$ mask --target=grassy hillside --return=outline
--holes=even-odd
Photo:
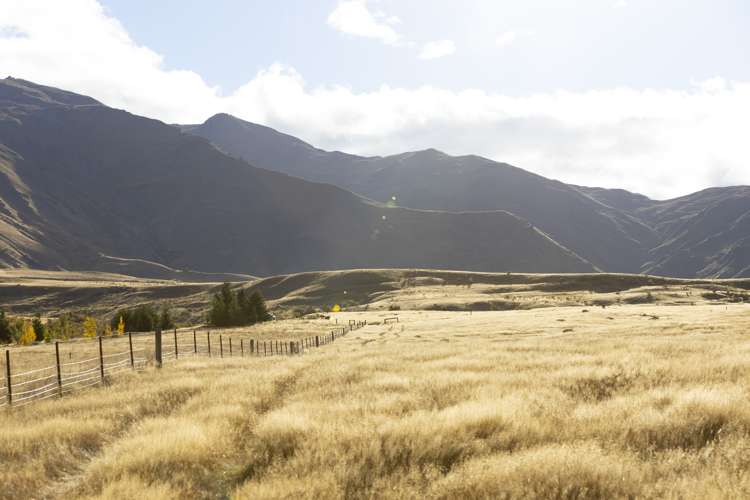
[[[750,495],[746,449],[750,444],[750,406],[747,399],[750,353],[743,332],[750,326],[745,305],[680,307],[627,305],[583,312],[578,308],[496,312],[401,312],[397,324],[382,325],[382,318],[394,313],[348,313],[338,318],[368,318],[370,325],[326,347],[297,358],[181,361],[161,370],[125,376],[104,389],[0,415],[1,498],[43,497],[56,498],[498,498],[502,497],[567,498],[741,498]]]

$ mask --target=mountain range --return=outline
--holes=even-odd
[[[91,98],[9,77],[0,82],[0,266],[44,269],[108,271],[141,276],[190,275],[229,273],[244,275],[269,275],[309,270],[373,267],[419,267],[506,271],[593,271],[593,266],[520,217],[506,211],[450,212],[393,207],[371,201],[335,185],[312,182],[255,166],[225,154],[207,140],[164,123],[105,106]]]
[[[657,274],[674,277],[750,277],[750,186],[712,188],[672,200],[658,201],[625,190],[578,186],[551,180],[516,167],[477,156],[451,156],[433,149],[381,157],[365,157],[321,150],[301,140],[264,126],[247,122],[226,114],[217,114],[202,124],[182,126],[183,130],[208,139],[225,152],[255,165],[312,181],[334,184],[380,202],[395,201],[398,205],[420,209],[455,211],[505,210],[522,217],[602,271]]]
[[[750,187],[714,188],[675,200],[659,201],[624,191],[570,185],[477,156],[450,156],[433,149],[382,157],[365,157],[321,150],[291,136],[220,113],[199,125],[171,125],[108,107],[92,98],[14,78],[0,79],[0,267],[118,272],[137,276],[217,280],[325,269],[370,268],[428,268],[512,272],[645,272],[681,277],[750,277]]]

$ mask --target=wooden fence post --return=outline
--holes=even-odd
[[[128,331],[129,348],[130,360],[131,368],[135,369],[134,368],[134,356],[132,338],[132,333]]]
[[[155,332],[155,363],[157,368],[162,368],[162,333],[161,328],[156,327]]]
[[[211,357],[211,347],[210,334],[210,330],[208,330],[207,333],[207,340],[208,352],[208,356]]]
[[[254,339],[250,339],[250,351],[251,355],[255,353],[255,341]]]
[[[194,353],[196,356],[198,352],[197,345],[197,339],[196,330],[193,331],[194,349]]]
[[[315,336],[315,347],[319,347],[319,336]]]
[[[219,335],[220,345],[220,357],[223,358],[223,338],[221,334]]]
[[[102,338],[101,334],[98,338],[99,355],[100,367],[100,376],[102,384],[104,384],[104,362],[103,353]]]
[[[230,335],[229,340],[229,349],[230,357],[234,356],[233,355],[232,341],[232,337]]]
[[[179,354],[178,353],[177,331],[176,327],[173,332],[174,339],[175,359],[178,359]]]
[[[8,405],[12,407],[12,383],[11,370],[10,355],[10,351],[6,349],[5,353],[6,363],[6,394]]]
[[[59,351],[59,342],[55,340],[55,352],[56,366],[56,370],[58,389],[59,396],[62,397],[63,394],[62,389],[62,382],[61,369]]]
[[[240,339],[241,357],[244,357],[244,344],[243,339]]]

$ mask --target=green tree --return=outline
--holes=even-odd
[[[113,330],[117,330],[121,319],[124,323],[123,328],[127,325],[127,330],[131,332],[142,332],[153,331],[156,327],[160,325],[160,316],[152,306],[147,304],[143,304],[134,308],[118,310],[110,321],[110,326]]]
[[[12,342],[13,336],[11,327],[9,319],[6,316],[4,311],[0,309],[0,343],[6,344]]]
[[[236,300],[238,308],[238,319],[237,324],[244,325],[251,325],[257,323],[257,314],[253,303],[250,298],[245,289],[241,289],[237,292],[237,296]]]
[[[212,297],[207,320],[212,326],[233,326],[250,325],[260,321],[272,319],[265,302],[259,290],[248,295],[247,291],[243,289],[233,292],[229,283],[224,283],[221,287]]]
[[[168,308],[164,307],[161,312],[159,319],[159,325],[162,330],[166,330],[174,328],[174,323],[169,312]]]
[[[219,290],[212,298],[211,307],[208,316],[209,323],[215,326],[232,326],[237,318],[238,307],[236,294],[232,292],[231,287],[229,283],[224,283]]]
[[[269,312],[264,298],[260,291],[256,289],[251,295],[249,299],[256,314],[257,321],[262,322],[270,320],[271,316]]]
[[[32,322],[32,326],[34,330],[35,334],[36,341],[39,342],[44,341],[46,336],[46,328],[44,324],[41,320],[39,313],[34,318]]]

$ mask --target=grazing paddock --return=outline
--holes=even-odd
[[[113,376],[129,370],[140,369],[158,364],[155,347],[155,336],[153,332],[144,332],[93,338],[79,338],[64,342],[42,343],[29,346],[6,347],[0,369],[0,408],[25,406],[42,400],[55,398],[87,388],[108,383]],[[346,328],[359,327],[358,324],[339,326],[335,320],[293,320],[282,322],[268,322],[246,327],[215,329],[176,329],[163,332],[160,361],[171,361],[194,356],[219,357],[269,356],[298,354],[305,350],[329,343],[334,337],[343,335]]]
[[[336,314],[340,324],[349,319],[367,319],[370,324],[325,347],[295,357],[216,360],[194,358],[119,377],[111,386],[0,415],[0,495],[8,499],[41,496],[65,498],[459,498],[629,498],[742,498],[750,493],[750,305],[669,306],[637,304],[587,309],[575,307],[483,312],[403,311]],[[395,316],[400,320],[383,324],[383,318]]]
[[[228,342],[229,338],[233,338],[239,347],[239,339],[254,339],[258,341],[293,341],[317,335],[322,336],[339,326],[346,326],[346,322],[340,321],[338,325],[333,317],[331,320],[317,319],[318,320],[298,319],[265,322],[250,326],[227,328],[181,328],[177,330],[178,352],[187,354],[193,352],[196,344],[199,353],[207,353],[208,345],[208,332],[211,331],[211,344],[218,350],[219,334]],[[55,365],[55,351],[54,344],[41,343],[30,346],[1,346],[0,350],[10,349],[14,370],[25,371]],[[59,343],[61,363],[73,363],[98,357],[98,340],[79,338]],[[132,333],[133,349],[149,360],[153,360],[154,339],[152,333]],[[115,335],[103,338],[104,355],[129,352],[129,340],[127,335],[120,336]],[[173,330],[163,332],[165,354],[169,355],[174,353]],[[4,372],[5,357],[0,358],[1,376]],[[194,344],[193,332],[197,333]]]

